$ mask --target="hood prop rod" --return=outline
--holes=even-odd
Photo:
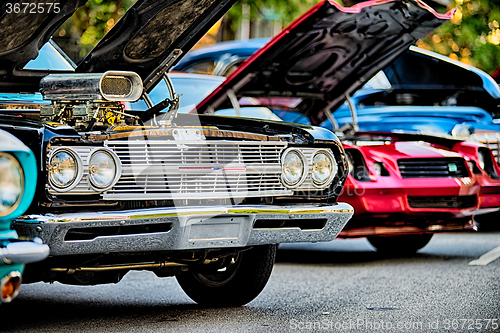
[[[335,118],[334,118],[332,113],[328,107],[323,110],[329,121],[331,122],[333,129],[334,132],[338,132],[339,131],[339,127],[338,123]]]
[[[240,117],[241,115],[240,106],[236,95],[233,89],[229,89],[227,92],[227,95],[232,105],[235,110],[237,116]]]
[[[352,119],[352,122],[344,125],[339,129],[339,131],[347,135],[353,135],[357,132],[359,131],[357,114],[357,110],[354,102],[351,97],[347,94],[344,95],[349,106],[349,107]]]

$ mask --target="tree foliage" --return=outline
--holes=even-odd
[[[69,44],[73,41],[77,41],[78,47],[77,58],[83,57],[91,51],[103,37],[125,13],[133,4],[137,0],[88,0],[85,6],[80,7],[71,18],[66,21],[59,29],[54,38],[63,48],[70,48]],[[75,53],[71,51],[67,53]]]
[[[286,24],[291,22],[319,1],[320,0],[240,0],[229,10],[228,17],[234,24],[238,24],[242,17],[242,5],[245,4],[250,7],[250,19],[256,19],[272,15]]]
[[[490,73],[500,65],[500,0],[453,0],[447,9],[458,8],[454,19],[444,24],[434,32],[417,43],[420,47],[431,50],[475,66]],[[74,15],[60,28],[55,37],[56,41],[76,60],[86,55],[133,4],[137,0],[88,0],[87,4],[76,11]],[[285,26],[320,0],[239,0],[230,10],[226,17],[229,27],[235,31],[241,22],[244,4],[250,8],[247,19],[271,18],[280,20]],[[71,53],[71,43],[78,44],[75,51]]]
[[[448,9],[456,8],[457,10],[453,19],[445,23],[431,34],[421,40],[416,44],[420,47],[448,56],[453,59],[461,61],[479,68],[489,73],[495,70],[500,64],[500,1],[496,0],[454,0],[448,7]]]

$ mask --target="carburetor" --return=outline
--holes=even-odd
[[[124,105],[120,102],[132,102],[138,100],[142,94],[143,89],[141,77],[134,72],[116,71],[109,71],[104,73],[88,74],[55,74],[44,77],[40,83],[40,90],[44,98],[53,102],[49,105],[41,106],[40,115],[43,121],[61,122],[69,125],[80,131],[88,131],[95,127],[102,127],[107,128],[114,125],[136,124],[140,117],[124,113]]]

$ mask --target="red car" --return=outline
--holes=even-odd
[[[476,173],[473,167],[476,163],[473,156],[462,155],[470,148],[459,140],[420,135],[359,133],[354,123],[351,128],[345,128],[344,145],[351,168],[342,199],[355,207],[355,215],[341,233],[339,237],[366,237],[379,250],[415,251],[425,246],[435,232],[475,230],[472,215],[482,201],[477,197],[486,190],[480,186],[481,176]],[[209,113],[224,109],[239,109],[244,107],[242,101],[254,100],[271,109],[278,107],[287,111],[286,98],[294,100],[294,105],[287,110],[298,112],[308,117],[312,124],[318,124],[330,117],[329,113],[340,105],[378,71],[397,59],[417,39],[437,26],[437,21],[410,34],[394,35],[389,25],[381,24],[375,16],[368,20],[337,17],[338,23],[326,36],[320,33],[321,21],[314,23],[314,12],[311,16],[305,15],[303,19],[279,34],[238,68],[222,85],[197,106],[197,113]],[[441,15],[434,13],[437,18],[449,18],[451,14]],[[377,30],[376,38],[369,31]]]
[[[367,237],[371,244],[379,250],[415,251],[425,246],[436,232],[451,231],[476,230],[471,217],[478,207],[478,194],[481,188],[464,157],[437,143],[403,141],[409,138],[387,137],[378,144],[372,136],[362,141],[356,141],[358,145],[344,144],[344,148],[349,159],[350,171],[341,199],[349,203],[355,208],[355,215],[338,237],[350,238],[355,237]]]
[[[498,214],[500,207],[500,168],[492,151],[484,145],[470,141],[464,141],[456,144],[453,148],[453,150],[463,155],[468,161],[470,167],[479,186],[478,209],[475,214],[478,218],[486,215],[482,214],[493,213]],[[491,217],[489,214],[485,216]],[[483,217],[481,221],[485,220]]]

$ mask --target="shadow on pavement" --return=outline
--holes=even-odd
[[[318,247],[302,244],[281,244],[278,248],[276,260],[277,263],[312,264],[351,264],[370,263],[380,261],[387,261],[402,262],[410,264],[422,261],[428,262],[434,260],[438,261],[449,260],[470,260],[474,258],[469,255],[464,255],[450,251],[434,251],[430,252],[429,249],[436,249],[430,246],[426,247],[415,253],[407,253],[394,251],[393,253],[379,253],[367,246],[358,248],[342,248],[331,246],[331,248],[323,247]],[[361,240],[343,240],[343,242],[352,242]]]
[[[252,308],[246,307],[224,308],[209,308],[200,306],[196,304],[166,304],[162,301],[149,305],[129,303],[120,305],[117,300],[110,300],[110,302],[81,300],[68,298],[64,299],[56,297],[48,299],[41,299],[36,297],[19,298],[7,306],[2,305],[2,318],[17,318],[13,320],[3,320],[0,332],[82,332],[86,331],[103,332],[119,331],[128,327],[135,327],[135,331],[142,331],[138,326],[142,322],[149,327],[156,325],[163,330],[181,326],[187,317],[194,315],[202,317],[207,316],[231,316],[231,312],[235,317],[247,311],[253,312]],[[23,314],[24,320],[18,315]],[[77,328],[74,323],[78,323]]]

